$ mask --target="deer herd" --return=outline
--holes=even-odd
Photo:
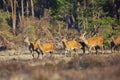
[[[88,51],[88,53],[92,53],[94,48],[96,52],[96,54],[98,53],[98,49],[102,50],[100,52],[103,54],[105,50],[104,46],[105,40],[103,36],[96,36],[88,38],[86,38],[86,32],[84,33],[79,35],[79,40],[81,41],[73,40],[75,39],[71,40],[67,40],[66,36],[65,38],[64,36],[61,40],[61,44],[63,45],[64,51],[65,56],[67,56],[68,51],[72,57],[74,55],[72,54],[76,54],[77,57],[79,54],[79,50],[83,50],[81,51],[85,54],[87,50],[86,49],[85,47],[87,47]],[[34,41],[30,41],[28,37],[27,36],[24,40],[25,43],[27,43],[29,50],[32,54],[33,59],[34,57],[34,51],[37,52],[38,56],[37,57],[38,59],[40,54],[44,55],[48,55],[46,54],[50,53],[51,57],[55,52],[56,47],[55,49],[55,43],[51,42],[43,43],[42,44],[40,39],[38,39]],[[115,50],[118,50],[120,45],[120,36],[119,36],[116,38],[115,39],[113,35],[109,35],[109,38],[108,38],[110,42],[111,53],[115,52]],[[74,53],[73,52],[71,51],[74,51]]]

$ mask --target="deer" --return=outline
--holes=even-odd
[[[65,57],[68,51],[69,53],[70,51],[70,55],[74,56],[71,54],[71,51],[75,51],[75,52],[78,57],[78,50],[82,48],[82,45],[78,42],[74,40],[72,40],[68,41],[65,37],[62,39],[62,43],[65,50]]]
[[[111,53],[116,52],[114,51],[118,48],[119,49],[120,43],[120,36],[116,36],[118,37],[116,39],[113,34],[111,35],[110,36],[111,49]],[[119,51],[119,50],[118,50],[118,51]]]
[[[37,39],[37,40],[33,42],[34,41],[29,41],[29,40],[28,36],[24,41],[25,42],[28,44],[29,48],[29,50],[32,54],[32,55],[34,59],[34,52],[35,50],[38,54],[37,60],[39,57],[40,52],[42,55],[46,55],[44,54],[48,53],[52,54],[55,50],[55,48],[54,43],[50,42],[52,43],[45,43],[41,44],[40,39]]]
[[[54,53],[55,49],[55,44],[51,42],[43,43],[41,43],[40,39],[38,39],[39,45],[38,45],[40,50],[43,56],[44,55],[47,53],[50,53],[52,55]]]
[[[95,48],[96,52],[96,55],[98,53],[97,49],[100,48],[101,48],[102,53],[105,53],[103,52],[104,48],[104,37],[102,36],[96,36],[86,39],[85,37],[86,31],[85,33],[81,34],[79,38],[81,40],[87,45],[89,52],[90,53],[91,53],[91,49],[94,48]]]
[[[29,51],[31,52],[33,59],[34,57],[34,51],[37,52],[38,56],[37,58],[39,58],[40,50],[39,49],[39,45],[38,41],[31,41],[30,42],[29,37],[26,37],[24,40],[25,43],[27,43]]]

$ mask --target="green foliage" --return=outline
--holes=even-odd
[[[10,16],[7,12],[1,11],[0,12],[0,24],[3,23],[7,23],[7,19],[11,18],[10,17]]]
[[[73,13],[73,7],[74,9],[73,5],[74,7],[73,1],[69,0],[53,0],[49,1],[51,2],[51,14],[55,20],[61,20],[65,15],[70,14],[71,14],[72,11]]]
[[[0,31],[1,31],[5,34],[7,38],[11,40],[12,39],[15,37],[11,34],[13,33],[10,33],[10,25],[9,25],[7,20],[11,17],[10,16],[7,12],[3,11],[0,11]]]
[[[115,20],[116,21],[115,19],[110,17],[106,17],[105,20],[106,23],[112,25],[112,24],[116,24]]]
[[[94,28],[94,25],[101,25],[101,27],[106,27],[106,25],[108,25],[117,24],[116,20],[114,20],[116,19],[109,16],[106,16],[107,14],[108,13],[103,10],[103,4],[104,6],[106,4],[106,0],[94,0],[89,3],[90,4],[93,6],[90,6],[85,9],[82,7],[85,5],[81,5],[79,10],[78,13],[78,21],[83,24],[80,24],[86,28]],[[95,17],[96,18],[93,17],[94,15]]]
[[[105,12],[103,8],[105,4],[106,5],[107,5],[107,1],[105,0],[97,0],[87,1],[86,4],[87,4],[86,7],[88,8],[84,9],[85,4],[84,6],[84,0],[83,1],[79,1],[80,5],[80,7],[78,11],[77,10],[78,16],[78,22],[83,24],[80,24],[86,28],[94,28],[94,25],[102,25],[100,26],[105,27],[107,25],[117,24],[116,20],[115,19],[115,18],[108,16],[107,17],[108,12]],[[53,16],[54,20],[62,20],[64,16],[74,14],[75,12],[75,5],[77,5],[74,0],[52,0],[50,1],[51,7],[51,15]],[[93,17],[94,14],[97,18],[95,20]]]
[[[109,34],[104,34],[104,41],[105,39],[104,45],[105,49],[110,49],[110,45]]]

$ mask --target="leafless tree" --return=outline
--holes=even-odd
[[[12,14],[12,24],[13,32],[15,35],[16,25],[16,0],[10,0],[11,4]]]
[[[34,9],[33,0],[30,0],[31,6],[32,17],[34,17]]]

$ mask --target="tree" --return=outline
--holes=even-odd
[[[16,29],[16,0],[10,0],[11,2],[12,14],[12,23],[13,33],[15,36],[16,31],[15,33]]]
[[[21,0],[21,10],[22,16],[22,20],[24,20],[24,0]]]
[[[31,5],[32,17],[34,17],[34,9],[33,0],[30,0]]]

